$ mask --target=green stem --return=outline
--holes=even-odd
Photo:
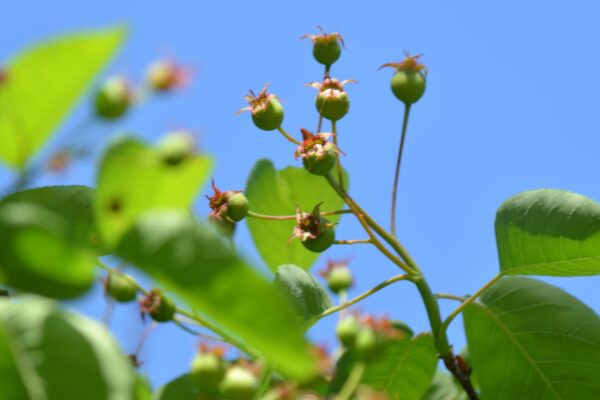
[[[310,322],[311,325],[315,323],[319,320],[327,316],[343,310],[357,303],[381,290],[390,285],[396,282],[407,280],[412,280],[409,276],[405,274],[397,275],[386,280],[382,282],[358,296],[357,296],[352,299],[342,303],[340,305],[332,307],[324,311],[320,314],[312,318]]]
[[[410,104],[405,104],[403,123],[402,127],[401,138],[397,159],[392,193],[391,214],[391,227],[390,231],[392,236],[396,237],[396,226],[395,228],[396,216],[397,189],[400,171],[401,163],[405,140],[408,122],[411,106]]]
[[[443,322],[441,327],[441,331],[445,332],[453,320],[458,315],[468,306],[471,304],[486,291],[501,279],[502,275],[498,274],[471,296],[469,297],[453,311],[449,314]]]
[[[435,298],[440,299],[452,300],[462,302],[466,301],[469,298],[467,297],[461,296],[443,293],[435,293],[434,296]]]
[[[247,216],[253,218],[267,220],[294,220],[298,217],[295,215],[275,216],[257,213],[249,210]],[[351,214],[353,210],[338,210],[334,211],[328,211],[319,213],[322,216],[326,216],[344,214]]]
[[[336,240],[335,239],[334,244],[341,245],[345,245],[364,244],[371,244],[373,240],[369,239],[355,239],[353,240]]]
[[[279,127],[278,130],[286,139],[293,143],[297,145],[301,145],[302,143],[294,138],[281,127]]]
[[[341,163],[340,159],[340,155],[338,143],[337,126],[337,125],[336,121],[331,121],[332,128],[333,140],[336,150],[336,167],[338,174],[338,181],[342,190],[345,191],[343,179],[343,175]]]
[[[346,203],[348,205],[355,215],[373,243],[381,253],[406,272],[411,275],[415,275],[417,271],[407,265],[400,259],[390,252],[377,238],[373,233],[366,220],[366,215],[357,208],[354,202],[345,191],[344,192],[330,172],[325,177],[331,186]]]
[[[335,400],[347,400],[351,399],[354,392],[355,392],[366,369],[366,364],[363,362],[357,362],[354,366],[352,370],[340,392],[335,398]]]

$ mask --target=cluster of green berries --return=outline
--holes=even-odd
[[[231,400],[250,400],[254,398],[259,385],[254,366],[244,362],[229,365],[223,358],[225,350],[221,347],[216,347],[210,348],[206,345],[202,345],[199,352],[192,361],[189,376],[193,385],[202,396],[209,396],[205,398],[216,398],[221,397]]]
[[[131,302],[137,299],[138,290],[138,286],[134,278],[130,275],[120,272],[114,271],[110,271],[103,282],[106,295],[115,301],[121,303],[126,303]],[[140,310],[143,316],[147,314],[156,322],[168,322],[172,319],[176,311],[176,307],[173,301],[158,289],[153,289],[139,301]]]
[[[95,113],[97,117],[107,120],[115,120],[123,116],[141,96],[137,94],[135,88],[126,77],[119,75],[115,75],[108,78],[100,87],[95,95]],[[189,83],[191,76],[189,69],[172,60],[164,59],[152,63],[147,69],[143,88],[143,92],[165,93],[184,87]]]
[[[307,250],[318,253],[325,251],[335,242],[335,235],[334,224],[321,216],[320,209],[321,204],[317,204],[310,213],[303,212],[298,209],[296,215],[296,225],[293,229],[290,241],[295,238],[300,239],[303,245]]]
[[[341,344],[347,349],[355,352],[360,357],[365,360],[371,359],[380,355],[384,348],[387,341],[401,338],[408,333],[396,326],[393,322],[386,318],[376,318],[369,315],[361,318],[355,315],[349,315],[340,320],[336,328],[336,333]]]
[[[209,201],[210,212],[209,219],[218,232],[227,237],[231,237],[234,233],[236,224],[247,216],[249,209],[248,201],[245,195],[240,191],[229,190],[224,192],[218,189],[213,180],[212,187],[214,192],[213,196],[206,196]]]

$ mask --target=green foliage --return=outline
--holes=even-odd
[[[430,386],[435,373],[437,363],[436,350],[433,343],[433,337],[429,334],[421,334],[414,338],[406,337],[396,340],[389,341],[381,354],[369,362],[361,381],[374,389],[386,392],[391,400],[419,400]],[[336,374],[331,384],[331,393],[338,393],[358,359],[357,355],[350,351],[346,351],[336,365]]]
[[[7,81],[0,94],[0,159],[10,166],[21,169],[56,129],[95,77],[113,56],[125,37],[125,30],[120,27],[98,31],[66,36],[40,44],[25,51],[13,59],[8,66]]]
[[[188,374],[184,374],[171,381],[159,389],[155,397],[158,400],[199,400],[200,391],[192,384],[192,380]]]
[[[42,187],[15,192],[0,201],[0,206],[11,203],[28,203],[36,205],[55,213],[60,217],[65,219],[68,223],[69,236],[74,242],[89,246],[101,251],[101,246],[95,225],[95,220],[92,207],[94,196],[94,189],[85,186],[75,185],[70,186],[60,186]]]
[[[122,236],[135,222],[138,217],[145,212],[157,209],[186,209],[191,206],[196,195],[208,177],[212,168],[212,158],[201,155],[190,156],[178,164],[173,164],[165,161],[160,148],[156,149],[130,138],[120,138],[109,147],[101,163],[97,183],[97,192],[94,207],[100,233],[103,240],[109,247],[114,247]]]
[[[245,192],[252,210],[256,212],[271,215],[293,215],[299,206],[303,211],[311,211],[316,204],[323,202],[321,211],[331,211],[338,210],[343,206],[343,202],[329,186],[322,177],[311,175],[302,168],[288,167],[282,170],[276,171],[272,163],[267,160],[258,160],[249,176]],[[273,221],[267,221],[256,219],[248,219],[247,224],[255,244],[265,263],[274,271],[282,264],[294,264],[307,270],[311,267],[319,255],[305,249],[299,240],[294,240],[287,244],[296,221],[291,220]],[[339,216],[329,216],[328,220],[334,223],[339,221]],[[348,179],[347,175],[344,180],[347,186]]]
[[[91,250],[78,244],[77,240],[73,240],[71,227],[68,220],[45,208],[29,203],[12,203],[0,206],[0,241],[3,245],[0,254],[0,280],[17,289],[56,298],[69,298],[76,297],[86,292],[94,281],[95,257]]]
[[[435,375],[431,386],[420,400],[468,400],[467,396],[449,373],[438,370]]]
[[[284,373],[299,379],[309,378],[315,372],[313,362],[307,351],[307,344],[302,336],[303,329],[282,295],[264,278],[233,253],[227,243],[210,230],[198,224],[186,212],[147,213],[123,239],[117,250],[117,255],[139,267],[181,297],[188,304],[197,309],[216,323],[237,336],[250,346],[259,350]]]
[[[472,364],[481,386],[482,399],[592,399],[597,397],[600,386],[600,320],[594,311],[560,289],[532,279],[519,277],[507,277],[500,281],[482,296],[481,302],[469,306],[463,314]]]
[[[134,377],[133,369],[126,357],[120,351],[102,326],[86,318],[60,310],[53,302],[33,297],[23,298],[17,304],[0,300],[0,374],[2,381],[0,388],[0,398],[14,400],[43,400],[66,399],[117,400],[130,398],[134,390]]]
[[[275,277],[275,286],[281,289],[298,313],[304,320],[308,320],[320,314],[332,306],[331,300],[325,289],[322,286],[312,275],[296,265],[290,264],[280,266],[277,270]]]
[[[508,199],[498,210],[496,218],[496,234],[502,274],[512,274],[560,276],[580,276],[600,274],[600,204],[581,195],[565,191],[544,189],[524,192]]]

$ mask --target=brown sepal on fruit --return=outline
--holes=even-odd
[[[360,321],[362,325],[367,326],[371,328],[376,332],[380,334],[387,339],[400,339],[404,337],[405,333],[401,330],[394,327],[391,320],[386,317],[380,317],[378,318],[372,315],[367,314],[362,317]]]
[[[226,215],[228,201],[229,197],[236,193],[241,193],[241,190],[229,190],[224,192],[217,188],[214,179],[212,179],[211,187],[212,187],[214,194],[211,196],[206,196],[209,202],[209,206],[211,210],[209,217],[215,219],[219,220],[223,220],[223,216]]]
[[[305,85],[315,88],[321,92],[327,91],[325,90],[331,89],[333,94],[335,90],[342,92],[344,91],[344,86],[349,83],[358,83],[355,79],[350,79],[344,80],[340,82],[337,78],[326,77],[322,82],[311,82]]]
[[[331,227],[336,224],[330,223],[324,224],[320,215],[320,207],[322,203],[318,203],[313,209],[311,213],[303,212],[298,208],[296,214],[296,220],[297,224],[293,229],[292,234],[289,239],[288,243],[297,238],[303,242],[309,239],[316,239],[322,232],[325,227]]]
[[[380,66],[378,70],[388,67],[396,68],[397,70],[413,72],[421,72],[425,77],[428,71],[426,66],[418,61],[424,54],[420,54],[412,56],[406,51],[404,51],[405,59],[399,62],[392,62],[386,63]]]
[[[266,83],[258,94],[258,96],[251,88],[248,95],[244,96],[244,98],[250,105],[241,109],[235,113],[240,114],[245,111],[249,111],[253,114],[261,110],[266,109],[270,102],[274,100],[281,102],[281,100],[278,96],[267,91],[269,85],[270,84]]]
[[[313,43],[324,42],[336,41],[340,43],[345,48],[344,40],[342,36],[339,32],[335,32],[329,33],[325,32],[323,28],[319,24],[315,27],[321,32],[318,34],[306,34],[300,37],[300,39],[310,39]]]
[[[334,135],[331,133],[319,133],[315,134],[303,128],[300,128],[303,138],[302,143],[298,146],[294,154],[295,159],[307,157],[309,155],[314,155],[318,157],[324,155],[325,152],[332,150],[340,153],[344,155],[342,151],[331,142],[327,140]]]
[[[321,270],[318,273],[321,277],[326,278],[330,273],[333,269],[342,266],[347,267],[353,259],[349,257],[344,259],[339,260],[335,260],[331,259],[327,260],[326,267]]]

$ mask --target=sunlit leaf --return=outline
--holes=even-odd
[[[311,211],[316,204],[322,202],[321,211],[332,211],[342,209],[343,201],[329,186],[325,178],[308,173],[302,168],[290,167],[277,171],[269,160],[260,160],[254,167],[248,179],[245,193],[249,201],[251,211],[269,215],[294,215],[298,206],[304,211]],[[270,221],[248,218],[247,224],[255,244],[261,256],[267,265],[275,272],[278,266],[285,264],[294,264],[308,270],[317,259],[319,255],[306,250],[298,239],[287,244],[296,220]],[[331,216],[326,218],[333,223],[339,221],[339,216]],[[347,175],[344,182],[348,182]]]
[[[566,276],[600,275],[600,204],[581,195],[561,190],[535,190],[522,193],[510,198],[499,208],[496,218],[496,235],[502,273],[508,274]]]
[[[0,89],[0,159],[12,167],[23,167],[30,158],[47,140],[74,106],[95,77],[114,55],[125,37],[125,30],[119,27],[93,32],[74,34],[58,38],[33,46],[15,57],[7,66],[7,80]]]
[[[272,284],[233,253],[229,245],[209,229],[199,225],[186,213],[162,212],[147,214],[123,239],[117,249],[117,255],[137,266],[177,294],[188,304],[223,328],[241,339],[251,347],[259,350],[281,372],[304,380],[313,374],[315,365],[303,336],[301,323],[282,295]]]
[[[561,289],[532,279],[519,277],[507,277],[500,281],[482,296],[481,301],[467,307],[464,312],[464,321],[473,369],[477,374],[483,399],[558,399],[571,400],[596,398],[600,392],[600,320],[594,311]]]

